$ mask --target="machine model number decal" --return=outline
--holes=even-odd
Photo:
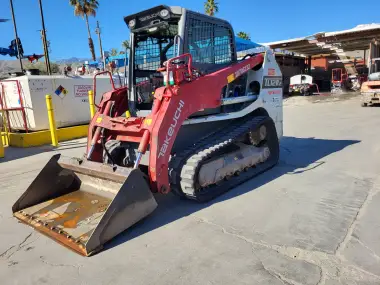
[[[263,81],[262,87],[263,89],[274,88],[282,88],[282,77],[280,76],[264,76]]]
[[[160,151],[158,157],[164,156],[168,148],[176,127],[178,123],[178,119],[180,118],[182,110],[185,104],[182,100],[179,101],[179,105],[177,108],[173,117],[172,122],[166,134],[166,137],[163,144],[160,149]]]
[[[229,75],[227,78],[228,83],[230,83],[236,79],[238,77],[246,72],[251,69],[251,65],[249,64],[239,69],[235,72]]]

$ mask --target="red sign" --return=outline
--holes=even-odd
[[[92,89],[92,85],[74,85],[74,96],[77,97],[88,97],[88,91]]]
[[[281,94],[282,92],[282,90],[274,90],[272,91],[268,91],[268,95],[272,95]]]
[[[276,74],[275,69],[271,68],[269,68],[268,71],[268,75],[271,76],[275,76]]]

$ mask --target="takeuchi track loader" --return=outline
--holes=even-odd
[[[164,194],[173,192],[179,196],[202,202],[210,200],[274,166],[279,160],[279,140],[282,135],[282,76],[272,51],[268,51],[263,54],[248,54],[238,62],[233,29],[228,22],[177,7],[158,6],[127,17],[125,21],[131,32],[129,62],[129,86],[113,90],[105,93],[89,126],[87,148],[83,158],[70,158],[59,155],[53,156],[12,208],[15,217],[39,231],[80,254],[87,256],[100,251],[105,243],[154,211],[157,205],[153,193]]]

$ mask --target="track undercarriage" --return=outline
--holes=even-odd
[[[188,147],[172,155],[169,162],[170,189],[177,195],[202,202],[212,199],[272,167],[277,163],[279,155],[279,148],[276,130],[273,122],[269,117],[263,116],[254,117],[250,115],[248,118],[232,120],[228,128],[222,128],[194,142]],[[112,164],[112,160],[121,163],[122,166],[131,167],[136,156],[136,152],[131,145],[122,143],[118,141],[109,141],[108,145],[111,158],[104,154],[104,163]]]
[[[179,195],[202,202],[210,200],[246,181],[272,167],[278,162],[279,154],[279,146],[276,131],[272,120],[267,117],[254,117],[243,120],[237,120],[231,124],[230,128],[220,130],[201,140],[172,158],[169,164],[169,172],[172,190]]]

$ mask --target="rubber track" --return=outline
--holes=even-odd
[[[208,201],[251,178],[256,175],[275,165],[278,159],[278,143],[276,131],[272,120],[269,117],[263,116],[243,120],[238,120],[228,127],[218,131],[202,139],[192,146],[180,152],[181,154],[172,158],[169,164],[169,171],[171,187],[175,193],[188,198],[203,202]],[[272,159],[260,164],[256,167],[253,167],[237,176],[232,177],[229,181],[224,181],[218,185],[212,185],[199,190],[195,183],[197,179],[197,174],[203,162],[212,157],[217,152],[231,144],[252,130],[255,130],[263,124],[267,124],[272,123],[267,132],[275,133],[276,144],[272,144],[270,148]]]

